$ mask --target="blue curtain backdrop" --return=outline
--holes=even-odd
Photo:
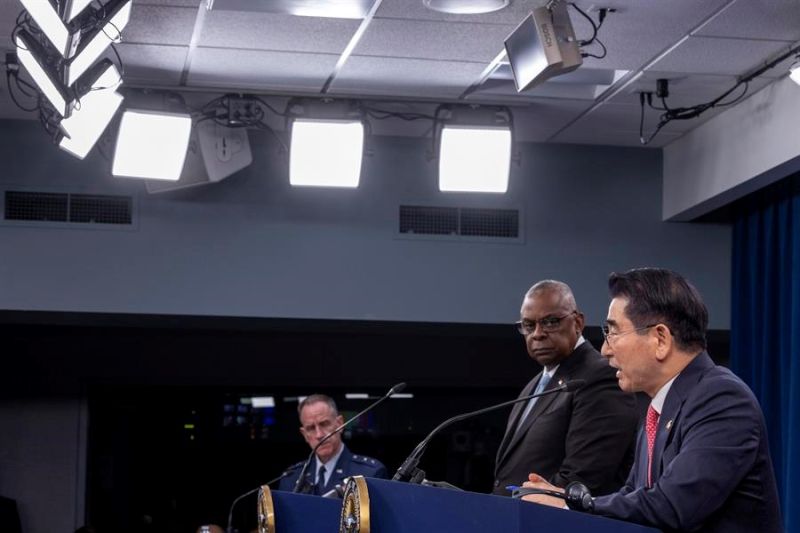
[[[751,195],[735,206],[732,261],[731,369],[748,383],[760,401],[768,427],[771,450],[781,498],[781,507],[787,532],[800,532],[800,390],[800,175],[796,175],[764,190]]]

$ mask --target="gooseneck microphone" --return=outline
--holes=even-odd
[[[420,470],[417,466],[424,451],[430,440],[443,429],[457,422],[534,398],[558,393],[575,391],[585,386],[586,380],[577,379],[565,382],[555,388],[536,394],[532,394],[474,411],[458,415],[446,420],[429,433],[417,446],[399,468],[392,479],[396,481],[405,481],[418,484],[422,482],[425,476],[424,471]]]
[[[233,533],[232,522],[233,511],[236,504],[243,499],[259,491],[264,485],[268,486],[283,479],[288,476],[291,472],[290,470],[286,470],[279,476],[271,480],[266,483],[244,493],[235,498],[232,503],[229,510],[226,532]]]
[[[563,493],[558,491],[546,489],[521,487],[513,491],[512,498],[518,499],[528,495],[545,495],[563,499],[570,509],[590,513],[594,511],[594,500],[588,488],[582,483],[577,481],[573,481],[566,486]]]
[[[305,478],[306,474],[318,448],[334,435],[342,430],[360,417],[380,404],[394,394],[400,392],[405,389],[406,383],[402,382],[395,385],[383,396],[363,410],[345,422],[319,441],[312,450],[304,464],[299,476],[296,482],[292,492],[296,493],[301,492],[307,492],[309,486]]]

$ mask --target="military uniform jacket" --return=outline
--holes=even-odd
[[[362,455],[356,455],[351,453],[347,446],[343,444],[342,452],[334,467],[333,471],[324,487],[315,487],[312,493],[321,495],[331,490],[337,485],[342,485],[345,478],[357,475],[368,477],[385,479],[389,476],[386,468],[379,460]],[[288,475],[281,480],[278,489],[285,491],[293,491],[303,465],[305,461],[301,461],[287,469]],[[309,486],[314,487],[316,479],[317,462],[315,457],[306,474],[306,479]]]

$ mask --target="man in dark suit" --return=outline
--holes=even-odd
[[[626,394],[617,387],[614,372],[603,357],[583,338],[584,316],[578,309],[572,292],[568,285],[559,281],[545,280],[537,283],[527,292],[523,301],[518,329],[524,337],[529,356],[545,368],[522,389],[521,397],[551,389],[568,380],[579,379],[587,381],[579,391],[555,394],[516,404],[509,417],[506,432],[497,454],[493,494],[510,495],[507,486],[521,484],[532,470],[540,472],[549,482],[562,487],[572,481],[581,481],[600,494],[612,492],[621,486],[630,467],[638,418],[633,395]]]
[[[747,386],[727,369],[715,365],[706,352],[707,310],[695,288],[678,274],[663,269],[636,269],[622,274],[612,274],[608,283],[612,299],[608,314],[603,353],[616,369],[620,388],[627,391],[643,391],[652,398],[645,423],[639,435],[634,466],[624,487],[615,494],[598,497],[584,509],[602,515],[656,527],[666,531],[701,531],[709,533],[776,533],[782,531],[776,485],[768,447],[765,423],[757,401]],[[537,494],[524,499],[563,507],[563,501]],[[535,473],[525,487],[555,489]]]
[[[384,465],[375,459],[365,456],[352,454],[341,440],[341,433],[336,433],[317,449],[316,454],[305,476],[306,480],[302,485],[308,488],[312,494],[322,495],[332,490],[338,485],[342,485],[345,478],[357,475],[378,478],[388,478],[388,473]],[[328,396],[320,394],[314,394],[301,401],[298,407],[298,411],[301,424],[300,433],[312,449],[328,434],[343,423],[343,418],[339,413],[334,400]],[[305,461],[301,461],[287,469],[286,476],[280,481],[279,490],[293,491]]]

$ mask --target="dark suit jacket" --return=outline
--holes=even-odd
[[[586,386],[577,391],[560,393],[540,398],[515,436],[516,423],[528,402],[521,402],[515,405],[509,418],[505,435],[497,453],[494,494],[511,495],[504,488],[508,485],[521,485],[532,471],[538,473],[555,485],[563,487],[571,481],[582,481],[596,494],[605,494],[615,491],[623,484],[632,463],[638,417],[634,396],[620,391],[613,367],[586,341],[560,364],[547,389],[556,388],[560,382],[575,379],[586,379]],[[522,391],[521,396],[532,394],[541,376],[540,372]]]
[[[362,455],[353,455],[344,443],[342,452],[327,483],[324,487],[316,488],[315,493],[321,495],[331,490],[338,484],[342,485],[345,478],[357,475],[376,478],[388,478],[388,473],[384,465],[378,460]],[[302,468],[304,461],[287,468],[288,476],[280,480],[279,490],[292,491]],[[314,460],[306,474],[306,478],[309,484],[313,486],[316,480],[316,460]]]
[[[765,424],[758,402],[748,387],[727,369],[715,365],[707,353],[703,352],[688,365],[673,383],[667,395],[660,418],[653,453],[652,489],[645,488],[647,462],[646,439],[641,431],[638,441],[635,464],[624,487],[617,494],[596,498],[594,513],[653,526],[668,531],[701,531],[709,533],[774,533],[782,531],[776,485],[768,447]]]

